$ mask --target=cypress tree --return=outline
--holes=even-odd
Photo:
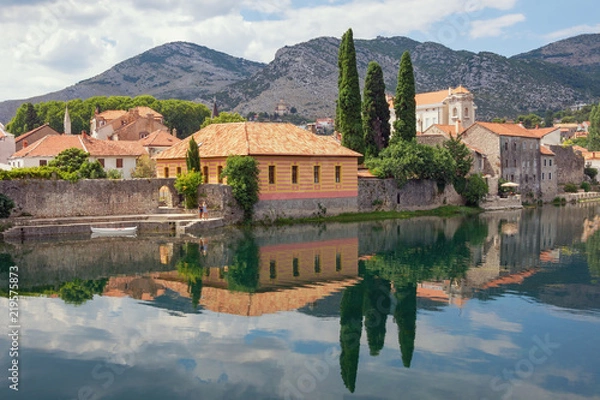
[[[371,61],[368,66],[365,82],[363,97],[362,116],[365,146],[365,155],[368,157],[378,157],[379,151],[388,146],[390,134],[390,126],[389,122],[390,114],[388,105],[385,95],[385,86],[382,69],[377,62]]]
[[[600,151],[600,104],[593,107],[590,113],[590,124],[588,136],[588,151]]]
[[[405,51],[401,58],[394,104],[396,119],[394,122],[394,135],[392,141],[396,142],[400,140],[410,141],[416,139],[416,113],[415,90],[415,85],[413,68],[409,52]]]
[[[188,172],[196,171],[194,172],[200,172],[200,158],[199,153],[198,146],[193,136],[192,136],[189,143],[189,148],[186,155],[186,163]]]
[[[31,103],[27,103],[26,105],[25,128],[25,132],[32,130],[42,125],[42,124],[35,109],[33,104]]]
[[[338,62],[340,70],[340,75],[338,79],[338,97],[336,117],[336,128],[342,135],[342,145],[360,153],[364,153],[364,142],[361,113],[361,102],[359,80],[356,62],[356,56],[352,30],[350,29],[343,35],[340,50]]]

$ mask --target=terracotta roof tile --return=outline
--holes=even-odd
[[[43,138],[24,148],[12,155],[12,158],[31,157],[53,157],[57,155],[62,151],[71,148],[77,148],[86,151],[92,156],[138,156],[146,152],[141,144],[134,142],[116,142],[99,140],[87,136],[83,137],[80,135],[48,135]]]
[[[457,88],[416,94],[415,98],[417,106],[429,104],[435,104],[442,103],[449,95],[454,94],[466,94],[470,93],[467,89],[459,85]]]
[[[43,125],[23,134],[15,138],[15,142],[18,143],[23,140],[43,129],[46,128],[50,129],[50,130],[55,133],[52,134],[60,134],[48,125],[50,124],[45,124]]]
[[[473,126],[479,125],[500,136],[509,136],[531,138],[538,138],[538,136],[530,131],[521,126],[517,124],[500,123],[480,122],[476,122]]]
[[[540,154],[545,155],[550,155],[554,156],[555,154],[547,147],[542,145],[541,147],[540,145]]]
[[[148,147],[170,147],[178,143],[182,140],[170,134],[169,132],[162,129],[160,129],[151,133],[146,137],[139,140],[142,145]]]
[[[96,118],[97,117],[100,117],[107,121],[111,121],[116,119],[119,118],[127,113],[127,111],[123,110],[107,110],[97,114]]]
[[[238,123],[212,124],[192,135],[199,146],[200,157],[222,157],[230,155],[285,155],[308,156],[340,156],[359,157],[360,154],[342,146],[332,137],[316,135],[308,131],[287,123],[271,123],[242,122]],[[156,159],[180,159],[185,157],[189,144],[190,136],[179,143],[157,155]]]
[[[163,117],[163,115],[161,114],[149,107],[143,106],[138,106],[140,107],[136,107],[133,109],[138,111],[140,116],[147,116],[147,114],[152,114],[156,117]]]
[[[561,128],[553,127],[549,127],[551,128],[546,128],[528,129],[528,130],[539,138],[541,138],[547,135],[560,129]]]

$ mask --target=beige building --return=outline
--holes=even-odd
[[[7,165],[8,163],[8,159],[16,150],[15,140],[15,136],[5,130],[4,125],[0,123],[0,169],[2,169],[2,164]]]
[[[119,140],[136,141],[144,138],[151,133],[160,129],[169,130],[164,124],[163,116],[157,112],[148,107],[136,107],[127,111],[121,110],[108,110],[101,113],[96,113],[90,123],[90,133],[93,138],[104,140],[111,140],[115,141]]]

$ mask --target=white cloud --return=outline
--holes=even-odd
[[[544,39],[551,41],[557,40],[581,34],[588,33],[600,33],[600,24],[592,25],[582,24],[559,30],[544,35]]]
[[[472,21],[470,34],[471,38],[475,39],[487,37],[494,37],[502,35],[506,30],[504,29],[526,20],[526,17],[522,14],[509,14],[493,19]]]

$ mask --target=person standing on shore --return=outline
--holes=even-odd
[[[208,218],[207,212],[208,213],[206,202],[202,202],[202,219],[207,220]]]
[[[200,203],[198,203],[198,217],[199,219],[203,219],[203,205]]]

